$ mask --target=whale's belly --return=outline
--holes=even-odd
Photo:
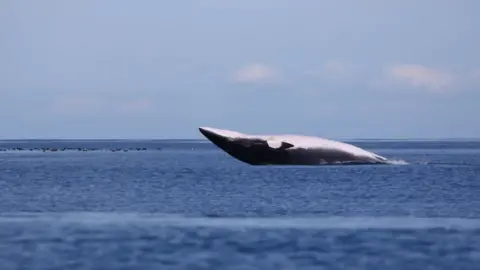
[[[334,149],[307,149],[299,148],[295,149],[288,150],[291,164],[308,165],[335,164],[380,164],[386,161],[381,159],[366,155],[358,155],[350,152]]]

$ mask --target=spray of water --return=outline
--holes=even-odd
[[[408,165],[409,163],[403,160],[399,159],[397,160],[389,160],[388,163],[394,165]]]

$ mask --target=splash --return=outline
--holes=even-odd
[[[399,159],[397,160],[388,160],[388,164],[395,165],[406,165],[410,164],[406,161]]]

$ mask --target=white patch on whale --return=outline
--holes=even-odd
[[[271,140],[267,140],[267,143],[270,148],[272,148],[276,149],[281,147],[282,146],[282,142],[281,141]]]

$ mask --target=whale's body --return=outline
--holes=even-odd
[[[251,165],[300,165],[359,164],[388,164],[388,159],[350,144],[317,137],[298,135],[252,135],[229,130],[206,127],[200,127],[199,130],[206,138],[218,147],[236,159]]]

